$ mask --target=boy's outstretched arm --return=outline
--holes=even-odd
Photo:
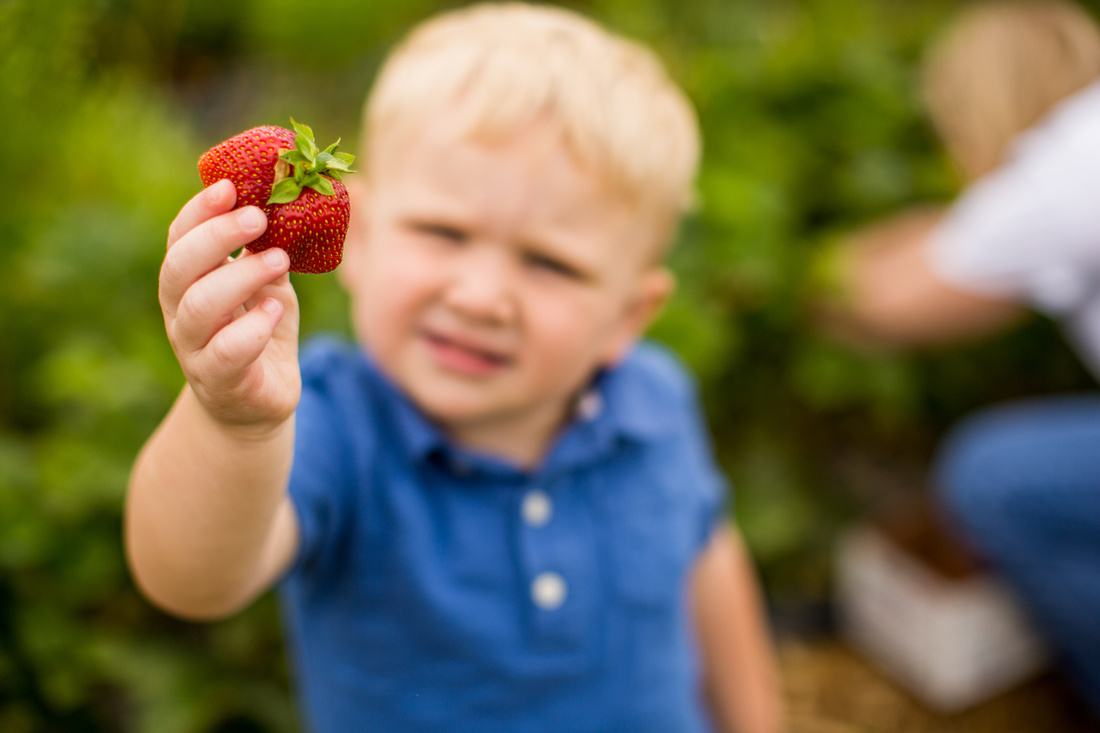
[[[722,733],[780,733],[785,730],[785,714],[778,670],[761,596],[754,570],[739,534],[731,525],[716,530],[694,570],[692,580],[692,597],[704,669],[705,692],[716,724]]]
[[[168,336],[188,383],[174,406],[139,455],[131,476],[125,514],[125,536],[128,559],[137,584],[151,601],[172,613],[197,620],[221,617],[240,609],[262,591],[289,565],[297,546],[297,522],[286,493],[293,446],[293,414],[302,389],[297,359],[298,312],[296,298],[288,280],[289,259],[280,249],[230,259],[230,254],[259,236],[267,225],[262,211],[252,206],[232,211],[236,194],[232,183],[224,180],[203,190],[185,205],[170,228],[167,253],[160,274],[160,298]]]

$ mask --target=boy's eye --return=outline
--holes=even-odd
[[[431,236],[452,241],[456,243],[464,243],[467,239],[467,234],[460,229],[447,225],[428,223],[414,223],[413,228],[419,232]]]
[[[550,257],[533,253],[529,253],[525,257],[528,264],[534,267],[567,277],[574,278],[579,278],[579,273],[574,268],[560,261]]]

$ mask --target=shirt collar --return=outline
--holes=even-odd
[[[639,366],[632,352],[619,364],[598,374],[592,386],[598,390],[602,409],[600,419],[606,420],[606,429],[615,435],[637,442],[644,442],[663,438],[676,428],[670,418],[673,406],[668,403],[666,390],[655,388],[650,374]]]
[[[379,368],[371,355],[364,349],[360,348],[359,352],[364,373],[370,383],[371,390],[379,399],[385,411],[382,417],[391,423],[387,426],[393,430],[403,447],[414,457],[422,458],[446,447],[447,440],[445,435],[424,416],[395,382]]]
[[[644,442],[665,437],[673,428],[662,400],[651,400],[652,385],[646,384],[645,374],[634,368],[629,357],[618,365],[599,372],[575,403],[574,417],[558,437],[547,456],[546,467],[578,464],[603,457],[620,438],[629,442]],[[523,472],[504,461],[465,450],[453,443],[378,366],[369,353],[360,348],[364,370],[386,406],[391,426],[410,458],[420,462],[439,462],[457,475],[471,474],[477,471],[500,475],[516,475]]]

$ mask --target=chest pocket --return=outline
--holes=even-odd
[[[610,568],[615,590],[621,600],[630,605],[652,609],[675,606],[682,599],[683,583],[696,551],[695,539],[699,534],[695,519],[699,514],[694,505],[693,493],[685,483],[692,479],[683,473],[677,474],[670,462],[653,461],[631,473],[629,481],[617,480],[615,488],[605,492],[608,527]]]

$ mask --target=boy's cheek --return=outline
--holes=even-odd
[[[339,282],[347,290],[351,290],[357,273],[361,268],[362,253],[368,235],[369,223],[367,215],[369,200],[366,194],[366,188],[359,175],[347,178],[345,183],[350,202],[350,216],[348,232],[345,238],[343,265],[337,270]]]
[[[338,281],[345,291],[354,296],[357,285],[362,277],[362,265],[364,245],[359,237],[355,236],[355,232],[349,228],[349,233],[345,241],[342,265],[336,271]]]

